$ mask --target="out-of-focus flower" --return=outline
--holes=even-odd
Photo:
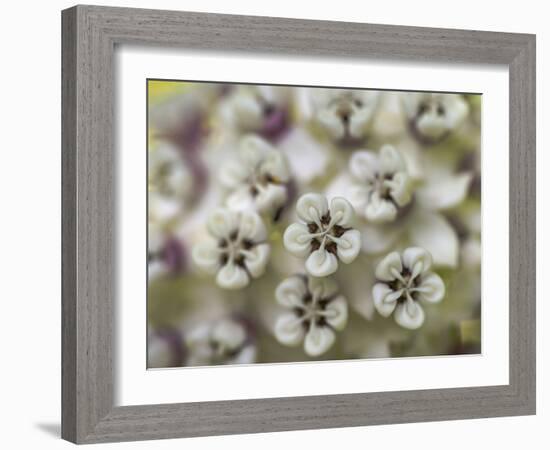
[[[352,176],[352,185],[350,189],[350,200],[358,213],[371,222],[376,223],[390,222],[396,219],[399,209],[411,202],[411,184],[404,161],[398,151],[390,145],[385,145],[380,150],[378,155],[371,151],[356,151],[349,160],[349,169]]]
[[[228,100],[226,114],[239,130],[243,132],[255,132],[270,140],[275,140],[279,138],[288,130],[289,122],[289,97],[288,89],[284,87],[252,85],[239,86],[233,92]]]
[[[305,223],[293,223],[284,232],[284,245],[287,250],[294,255],[306,259],[305,268],[310,275],[317,277],[327,276],[335,272],[338,267],[338,261],[348,264],[355,260],[361,248],[361,241],[360,232],[352,228],[352,224],[355,214],[352,206],[346,199],[339,197],[332,199],[329,207],[326,197],[320,194],[308,193],[299,198],[296,208],[297,215]]]
[[[183,348],[180,334],[176,330],[168,329],[149,331],[147,342],[147,367],[152,368],[177,367],[181,365],[183,361]]]
[[[220,320],[204,323],[196,327],[189,332],[184,334],[184,341],[187,352],[186,364],[190,366],[218,365],[223,364],[250,364],[256,361],[256,350],[254,345],[250,338],[244,325],[236,320],[226,318]]]
[[[359,141],[364,139],[368,134],[370,129],[379,103],[380,93],[375,91],[361,90],[351,90],[326,89],[312,91],[313,98],[314,116],[317,121],[327,132],[334,141]]]
[[[289,170],[285,156],[260,137],[249,134],[241,140],[238,159],[229,161],[222,169],[220,173],[220,182],[231,192],[226,200],[226,206],[232,209],[238,210],[255,209],[259,211],[275,211],[283,205],[287,198],[287,184],[289,180]]]
[[[244,211],[238,212],[225,209],[218,209],[210,217],[207,223],[207,227],[212,239],[195,245],[192,254],[194,262],[201,268],[211,273],[217,273],[216,282],[220,287],[228,289],[239,289],[248,285],[251,278],[258,278],[264,273],[270,252],[270,247],[266,240],[266,228],[259,215],[251,211]]]
[[[189,198],[192,193],[193,187],[193,177],[191,173],[187,168],[177,149],[171,143],[163,142],[156,148],[149,151],[148,156],[148,213],[151,219],[163,222],[170,221],[180,214],[184,209],[185,201]]]
[[[410,129],[415,138],[424,144],[430,145],[440,142],[463,123],[468,114],[469,108],[468,104],[462,95],[454,94],[426,93],[403,93],[402,98],[403,108],[408,121]]]
[[[278,317],[275,327],[275,335],[278,341],[284,345],[291,346],[296,346],[303,342],[305,351],[309,356],[316,357],[326,352],[334,343],[336,336],[335,331],[340,331],[344,329],[347,323],[348,311],[347,303],[344,297],[338,294],[337,287],[333,281],[327,278],[315,278],[297,275],[286,279],[279,284],[275,292],[276,300],[286,311]]]
[[[405,328],[416,329],[424,324],[425,314],[420,302],[437,303],[441,301],[445,294],[445,287],[441,278],[436,274],[430,271],[432,260],[431,256],[426,250],[416,247],[409,247],[401,255],[397,252],[390,253],[378,264],[375,274],[378,281],[373,288],[373,298],[376,309],[383,317],[389,317],[393,312],[396,323]]]
[[[148,280],[152,281],[167,275],[175,275],[180,273],[184,268],[186,263],[183,243],[174,235],[161,229],[158,223],[150,222],[148,228]]]

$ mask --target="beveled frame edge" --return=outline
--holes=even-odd
[[[535,35],[246,16],[90,6],[76,6],[62,12],[62,428],[62,437],[76,443],[86,443],[278,431],[535,414],[535,108]],[[334,57],[406,59],[420,61],[503,64],[510,68],[510,384],[499,386],[374,393],[114,407],[112,358],[115,267],[113,246],[115,221],[113,110],[113,54],[115,45],[128,43],[247,52],[251,51],[289,55],[303,54]]]

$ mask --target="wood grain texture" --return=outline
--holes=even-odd
[[[63,11],[62,79],[63,83],[62,193],[63,213],[62,281],[63,346],[62,436],[69,441],[84,443],[260,432],[528,414],[535,413],[535,39],[533,35],[319,21],[86,6],[79,6]],[[502,386],[231,401],[113,407],[113,332],[116,270],[114,247],[116,215],[114,124],[113,119],[113,56],[115,44],[141,44],[187,48],[203,52],[224,50],[234,52],[358,59],[370,58],[451,63],[503,64],[509,67],[510,77],[510,384]]]

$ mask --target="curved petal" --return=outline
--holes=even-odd
[[[227,364],[251,364],[256,361],[256,357],[257,351],[254,345],[247,345]]]
[[[255,242],[260,242],[265,240],[267,236],[267,232],[264,224],[261,218],[257,213],[250,211],[242,211],[240,216],[239,233],[240,237],[249,239]]]
[[[344,329],[347,323],[348,315],[348,308],[347,303],[343,296],[339,296],[328,303],[325,309],[326,314],[325,317],[326,321],[335,329],[340,331]]]
[[[384,145],[380,150],[379,154],[380,168],[382,174],[392,174],[396,172],[401,172],[405,170],[405,164],[403,159],[401,155],[393,146],[389,145]]]
[[[323,195],[315,193],[306,193],[297,200],[296,211],[301,220],[307,223],[318,223],[323,216],[327,214],[328,210],[328,203],[326,197]]]
[[[366,207],[364,212],[366,219],[374,223],[379,223],[390,222],[394,220],[397,216],[397,209],[395,205],[388,200],[381,198],[378,192],[374,192],[371,196],[370,200]]]
[[[283,242],[286,249],[294,255],[303,258],[309,255],[311,250],[311,236],[306,225],[299,223],[292,223],[285,231],[283,237]]]
[[[330,205],[330,213],[332,218],[334,219],[338,218],[335,223],[340,226],[347,227],[351,226],[355,218],[355,212],[353,207],[349,201],[342,197],[337,197],[332,199]]]
[[[256,135],[251,135],[246,136],[241,139],[239,147],[239,155],[242,162],[246,167],[252,170],[260,166],[269,152],[275,151],[271,145],[268,142]]]
[[[373,287],[373,302],[376,309],[382,317],[389,317],[395,309],[397,303],[396,301],[398,297],[396,299],[395,292],[387,284],[383,283],[376,283]],[[399,297],[401,294],[399,291]]]
[[[302,305],[303,299],[308,292],[304,278],[299,276],[292,276],[282,281],[277,287],[275,291],[275,297],[278,304],[287,308],[293,308]]]
[[[311,253],[311,254],[307,259],[305,265],[307,272],[311,275],[315,277],[325,277],[332,274],[337,271],[338,265],[337,259],[335,255],[329,252],[324,249],[319,249]]]
[[[397,305],[395,311],[394,318],[397,324],[405,328],[410,329],[417,329],[423,325],[425,317],[423,309],[418,303],[413,301],[412,303],[413,307],[408,301]]]
[[[246,251],[245,260],[246,269],[247,267],[249,273],[253,278],[257,278],[261,276],[265,271],[266,266],[269,258],[270,252],[270,248],[269,244],[259,244],[251,249]]]
[[[376,176],[380,169],[378,157],[372,151],[361,150],[353,153],[349,161],[349,169],[354,178],[363,182],[373,180]]]
[[[289,167],[286,159],[284,155],[275,149],[272,149],[266,156],[260,168],[260,172],[263,174],[268,175],[277,183],[286,183],[289,179]]]
[[[249,278],[245,270],[241,267],[237,265],[232,262],[228,262],[227,264],[220,269],[217,275],[216,280],[217,284],[221,287],[227,289],[240,289],[248,285],[249,281]]]
[[[304,327],[302,324],[302,320],[292,313],[288,312],[278,317],[277,322],[276,320],[274,331],[276,339],[283,345],[292,346],[296,346],[304,339],[305,333]]]
[[[246,333],[244,327],[235,321],[225,319],[227,320],[222,320],[214,325],[211,334],[211,339],[218,343],[226,349],[232,351],[240,347],[244,342],[246,338]]]
[[[331,297],[335,295],[338,289],[337,285],[332,278],[327,277],[321,278],[312,277],[308,277],[307,284],[308,291],[312,294],[312,296],[318,299],[321,298],[327,298]]]
[[[317,115],[317,119],[319,122],[327,131],[333,139],[340,139],[344,137],[345,131],[344,125],[338,116],[333,108],[325,108],[318,111]]]
[[[262,189],[261,189],[255,199],[258,210],[263,211],[273,210],[278,208],[283,205],[286,201],[287,197],[287,190],[285,186],[276,184],[269,184]]]
[[[343,263],[348,264],[354,261],[358,255],[361,249],[361,233],[357,230],[354,229],[346,231],[338,240],[337,245],[337,253],[338,257]]]
[[[355,185],[350,185],[347,190],[347,197],[354,208],[357,214],[363,216],[369,200],[369,196],[371,191],[371,188],[367,186]]]
[[[409,228],[409,236],[412,244],[425,249],[432,255],[433,264],[450,267],[456,267],[458,263],[459,247],[458,238],[455,231],[446,220],[444,217],[436,213],[432,213],[424,210],[416,213],[411,222]]]
[[[382,281],[392,281],[396,279],[395,272],[401,273],[403,269],[401,258],[400,254],[396,250],[383,258],[378,264],[375,271],[376,278]]]
[[[225,187],[229,189],[234,189],[240,185],[244,183],[249,175],[249,169],[243,164],[239,161],[231,160],[226,163],[219,172],[219,180],[221,184]]]
[[[415,277],[420,274],[427,272],[431,266],[432,262],[432,258],[429,252],[423,248],[417,247],[408,247],[403,253],[402,259],[405,267],[409,269],[414,278]]]
[[[333,344],[335,340],[335,333],[331,328],[324,326],[320,326],[312,325],[306,335],[304,343],[304,351],[310,356],[314,357],[319,356],[327,351]]]
[[[249,210],[254,208],[254,199],[250,193],[250,187],[243,184],[233,191],[226,199],[225,204],[229,209],[236,211],[242,211]]]
[[[420,300],[423,300],[432,303],[436,303],[440,302],[443,298],[445,294],[445,286],[443,281],[439,275],[430,272],[422,277],[420,285],[417,290],[418,295]]]
[[[238,214],[232,211],[225,209],[216,209],[210,216],[207,222],[207,228],[211,235],[217,238],[227,238],[229,234],[237,230],[238,226]]]
[[[348,129],[351,136],[357,139],[364,137],[369,130],[371,126],[375,108],[371,107],[364,107],[355,111],[354,111],[350,118]]]
[[[234,113],[234,116],[240,125],[248,129],[256,129],[260,127],[262,122],[262,115],[261,106],[254,96],[240,92],[236,92],[238,94],[233,97],[231,105]]]
[[[404,206],[411,201],[412,195],[410,187],[411,185],[409,176],[404,172],[398,172],[394,174],[393,179],[384,181],[385,186],[389,189],[389,193],[396,203],[400,206]]]
[[[419,201],[421,205],[430,210],[438,210],[451,208],[458,205],[465,199],[472,180],[472,173],[467,173],[453,174],[449,173],[444,176],[439,176],[435,179],[427,180],[426,184],[416,190],[415,198]]]
[[[194,263],[202,269],[210,273],[216,273],[219,267],[220,257],[220,250],[216,243],[212,241],[202,242],[198,243],[193,247],[192,252],[192,259]]]

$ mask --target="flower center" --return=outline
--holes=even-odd
[[[220,250],[220,263],[224,265],[231,261],[232,262],[241,267],[245,268],[245,257],[247,252],[254,246],[254,242],[249,239],[242,239],[239,235],[238,231],[234,230],[227,238],[223,238],[219,241],[218,246]]]
[[[337,246],[341,241],[339,238],[349,229],[336,224],[341,217],[341,213],[337,213],[333,219],[329,211],[325,215],[315,222],[311,222],[307,224],[311,239],[311,250],[312,252],[322,248],[335,255],[337,254]]]
[[[409,269],[405,268],[399,273],[396,269],[392,269],[392,273],[396,279],[388,284],[393,291],[397,292],[401,291],[401,296],[396,300],[399,302],[404,302],[409,299],[416,301],[416,296],[419,289],[420,281],[419,276],[413,273]]]
[[[327,326],[327,316],[329,315],[329,311],[325,311],[330,299],[328,299],[317,297],[308,292],[303,298],[301,306],[294,307],[294,312],[301,321],[306,331],[311,325],[323,326]]]

